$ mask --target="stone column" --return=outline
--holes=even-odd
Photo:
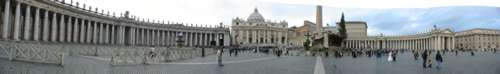
[[[130,27],[130,34],[129,35],[130,39],[129,37],[130,41],[129,44],[133,46],[134,45],[135,45],[136,40],[135,35],[136,37],[136,28],[134,27]]]
[[[80,21],[80,25],[81,25],[79,34],[81,34],[79,36],[80,40],[79,38],[80,42],[81,43],[85,43],[85,42],[87,38],[87,26],[89,26],[85,23],[89,20],[81,19]]]
[[[72,29],[74,24],[72,24],[73,20],[72,21],[73,17],[69,16],[68,15],[67,29],[66,33],[67,37],[66,39],[68,39],[65,41],[72,43],[72,32],[73,34],[72,30],[73,31]]]
[[[452,37],[451,40],[452,41],[451,43],[452,45],[451,44],[451,49],[455,49],[456,48],[455,45],[455,37]]]
[[[21,15],[20,17],[21,13],[20,11],[21,5],[21,3],[19,2],[16,3],[15,16],[14,28],[13,32],[14,30],[13,34],[13,38],[15,41],[19,41],[20,39],[19,40],[20,33],[20,29],[21,23],[20,19],[21,21]]]
[[[199,46],[198,41],[199,43],[199,38],[198,40],[199,36],[198,32],[195,32],[194,35],[194,46]]]
[[[116,30],[116,24],[112,25],[110,25],[111,31],[110,44],[116,44],[116,33],[117,35]]]
[[[44,41],[49,41],[49,33],[50,35],[49,31],[50,32],[49,28],[50,30],[49,25],[49,17],[48,19],[49,16],[48,15],[49,11],[45,11],[44,14],[44,21],[43,28],[43,32],[42,36],[43,34],[42,39]]]
[[[118,31],[117,29],[118,32],[118,36],[117,34],[118,40],[118,44],[123,45],[124,45],[124,26],[117,26]]]
[[[195,42],[194,41],[194,32],[190,32],[189,39],[190,39],[190,43],[189,43],[191,47],[193,47]]]
[[[87,26],[86,31],[85,37],[86,35],[85,43],[91,43],[93,38],[93,37],[92,33],[93,35],[93,31],[92,28],[93,30],[92,20],[87,20],[86,23],[86,28]]]
[[[33,33],[34,31],[34,41],[39,41],[40,37],[40,31],[41,33],[40,26],[40,16],[39,12],[40,14],[40,9],[38,8],[34,8],[36,9],[35,12],[35,18],[34,29]]]
[[[10,11],[11,13],[10,8],[10,6],[11,0],[6,0],[5,3],[4,10],[3,23],[2,28],[3,26],[3,31],[2,35],[3,39],[8,39],[10,35],[10,25],[11,27],[10,20]]]
[[[104,42],[105,44],[109,44],[110,42],[110,37],[109,33],[110,35],[110,30],[111,24],[105,24],[104,29],[105,27],[104,32],[105,32],[104,35]],[[134,36],[136,36],[136,31],[135,33],[136,29],[135,27],[134,30]],[[134,42],[136,42],[136,39],[134,39]],[[135,43],[134,44],[135,46]]]
[[[141,39],[142,37],[141,41],[142,39],[142,44],[145,45],[149,44],[147,42],[148,37],[147,39],[148,36],[146,35],[148,35],[147,32],[146,28],[143,28],[142,31],[142,35]]]
[[[73,29],[73,35],[72,39],[73,37],[73,42],[76,43],[77,43],[81,40],[78,40],[80,36],[79,36],[81,32],[80,29],[81,25],[80,27],[81,24],[77,24],[79,23],[79,19],[76,17],[75,16],[74,20],[73,24],[74,22],[73,26],[74,24]]]
[[[91,35],[92,33],[92,40],[91,40],[93,44],[98,44],[99,38],[99,31],[98,33],[99,29],[98,21],[94,21],[92,24],[93,28],[92,29]]]
[[[160,40],[160,45],[163,46],[167,45],[165,43],[165,31],[163,30],[161,30],[159,31],[160,35],[160,39],[159,42]]]
[[[57,42],[58,40],[58,36],[57,38],[58,34],[57,36],[58,31],[57,33],[58,28],[57,19],[57,13],[55,12],[53,12],[51,26],[51,41],[53,42]]]
[[[152,29],[151,32],[151,39],[152,45],[157,45],[158,40],[157,42],[158,39],[157,38],[158,34],[157,36],[157,30],[156,29]]]
[[[215,39],[214,37],[215,40],[214,41],[216,42],[216,46],[220,46],[219,43],[220,45],[220,41],[219,40],[221,36],[220,37],[219,33],[215,33]]]
[[[146,36],[145,34],[146,38],[145,36],[146,40],[144,41],[146,41],[146,45],[149,45],[147,46],[152,45],[151,42],[151,35],[150,37],[151,33],[150,29],[145,29],[146,33],[145,32]]]
[[[93,38],[94,34],[93,36],[94,30],[93,31],[94,27],[93,29],[94,26],[92,22],[94,22],[92,20],[88,20],[87,23],[87,40],[86,38],[87,42],[86,40],[87,43],[92,43],[92,40],[94,40],[94,36]]]
[[[58,39],[59,37],[59,42],[65,42],[65,37],[66,39],[65,35],[65,31],[64,33],[65,29],[65,24],[66,26],[65,21],[65,15],[61,14],[60,20],[59,23],[60,21],[59,28],[59,34]]]
[[[141,41],[142,37],[141,39],[142,35],[141,33],[143,33],[141,31],[143,30],[141,28],[137,27],[135,31],[136,31],[136,44],[138,45],[142,45],[142,39]]]
[[[85,24],[86,20],[85,19],[81,19],[80,22],[80,27],[81,25],[79,33],[81,35],[77,36],[81,39],[79,39],[80,41],[80,43],[85,43],[85,42],[87,35],[86,37],[87,30],[86,32],[87,25]]]
[[[155,40],[157,44],[155,45],[160,46],[162,45],[161,41],[162,43],[161,39],[162,41],[161,35],[162,37],[161,30],[157,29],[156,32],[156,40]]]
[[[167,39],[169,39],[168,43],[169,41],[169,46],[174,46],[175,44],[175,40],[174,42],[175,38],[175,32],[173,30],[169,30],[171,31],[168,31],[169,38]]]
[[[31,34],[32,36],[31,31],[32,33],[31,29],[32,31],[31,26],[32,26],[31,23],[31,6],[27,5],[25,6],[27,6],[26,9],[25,17],[24,32],[24,37],[23,35],[25,41],[26,40],[30,40],[31,38]]]
[[[171,41],[172,36],[171,38],[171,31],[170,30],[166,30],[166,45],[168,46],[172,46],[170,45],[174,43]]]
[[[99,29],[98,27],[99,31],[97,32],[98,34],[98,42],[99,44],[103,44],[104,42],[104,33],[105,33],[104,29],[104,25],[101,21],[98,25],[99,25]]]
[[[438,36],[438,49],[436,50],[441,50],[442,48],[442,40],[441,36]]]

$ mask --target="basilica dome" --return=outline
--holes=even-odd
[[[255,9],[253,13],[247,18],[247,21],[252,22],[265,22],[265,20],[263,16],[259,13],[257,9]]]

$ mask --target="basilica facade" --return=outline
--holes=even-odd
[[[246,20],[241,18],[236,18],[232,20],[231,31],[232,43],[233,45],[237,45],[243,47],[284,47],[288,45],[289,43],[289,38],[288,34],[290,31],[288,27],[288,23],[285,21],[276,22],[266,21],[263,16],[259,13],[257,9],[255,9],[247,18]]]

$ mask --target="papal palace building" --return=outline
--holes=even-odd
[[[177,40],[180,39],[186,43],[183,45],[192,47],[197,46],[209,46],[209,42],[215,41],[217,46],[229,46],[229,27],[221,25],[213,26],[187,24],[168,22],[166,23],[162,21],[145,19],[132,16],[127,12],[118,14],[113,13],[94,7],[83,4],[69,2],[69,0],[1,0],[0,3],[1,12],[0,19],[1,38],[3,41],[26,42],[59,43],[89,44],[110,45],[144,46],[174,46]]]

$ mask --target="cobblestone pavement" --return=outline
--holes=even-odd
[[[444,60],[440,69],[436,68],[436,63],[433,63],[433,68],[422,68],[422,61],[421,57],[418,57],[418,60],[415,60],[412,53],[407,52],[405,53],[401,53],[397,55],[397,61],[393,62],[387,62],[387,56],[383,56],[379,58],[374,57],[366,57],[366,56],[354,58],[350,56],[345,56],[341,58],[325,58],[323,61],[326,69],[326,73],[331,74],[500,74],[500,53],[494,54],[490,52],[477,52],[475,56],[471,56],[470,53],[460,53],[458,56],[453,53],[447,53],[443,56]],[[434,55],[432,55],[432,59],[434,59]]]
[[[9,61],[5,59],[0,59],[0,74],[310,74],[314,73],[314,69],[318,58],[313,56],[287,56],[277,57],[272,55],[257,53],[242,53],[237,56],[228,56],[228,53],[223,57],[224,61],[224,66],[218,66],[215,62],[215,55],[207,56],[203,58],[196,58],[187,60],[177,61],[170,63],[166,63],[143,65],[135,65],[113,66],[108,63],[109,61],[86,57],[78,56],[70,56],[66,57],[64,66],[26,62],[16,61]],[[495,54],[487,53],[476,53],[475,57],[467,53],[462,53],[456,57],[454,54],[445,54],[443,66],[441,69],[431,68],[424,69],[421,65],[421,60],[414,60],[412,54],[407,52],[398,54],[396,62],[388,62],[386,55],[379,58],[362,56],[355,58],[349,56],[345,56],[341,58],[327,57],[323,57],[322,61],[326,74],[500,74],[500,57],[500,53]]]

